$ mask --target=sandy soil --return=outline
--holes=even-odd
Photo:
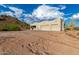
[[[76,32],[68,32],[70,31],[66,32],[52,32],[38,31],[11,31],[9,32],[0,32],[0,54],[5,55],[63,55],[68,54],[66,55],[73,54],[79,54],[79,33],[75,31]]]

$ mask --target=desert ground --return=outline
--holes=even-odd
[[[3,55],[71,55],[69,54],[74,55],[75,53],[75,55],[79,54],[79,33],[78,31],[74,31],[70,32],[72,31],[63,32],[59,32],[45,31],[6,31],[6,32],[4,31],[2,32],[0,32],[0,54]]]

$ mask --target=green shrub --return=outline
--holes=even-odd
[[[0,31],[17,31],[30,29],[30,25],[28,24],[20,23],[22,24],[13,23],[1,22],[0,23]]]
[[[4,29],[4,28],[0,31],[8,31],[8,29]]]
[[[26,25],[26,29],[30,29],[30,25]]]
[[[6,24],[5,28],[2,30],[11,31],[16,31],[20,30],[19,25],[17,24]]]
[[[20,29],[19,25],[17,24],[5,23],[4,24],[0,24],[0,31],[19,31]]]
[[[70,30],[70,28],[65,28],[65,30]]]

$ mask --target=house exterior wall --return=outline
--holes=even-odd
[[[38,23],[32,24],[36,26],[37,27],[33,30],[38,30],[51,31],[63,31],[64,29],[64,21],[62,21],[61,19],[57,19],[52,21],[47,21]]]
[[[51,26],[52,30],[53,31],[63,31],[64,29],[64,21],[60,19],[57,19],[51,24],[52,28]]]
[[[50,31],[51,30],[51,26],[48,24],[49,25],[44,25],[40,26],[40,29],[43,30]]]

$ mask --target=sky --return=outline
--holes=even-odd
[[[35,22],[46,21],[54,20],[56,18],[60,18],[64,20],[67,24],[69,24],[71,19],[75,20],[74,21],[75,26],[79,26],[79,4],[0,4],[0,15],[6,15],[4,14],[16,17],[20,20],[30,24]]]

